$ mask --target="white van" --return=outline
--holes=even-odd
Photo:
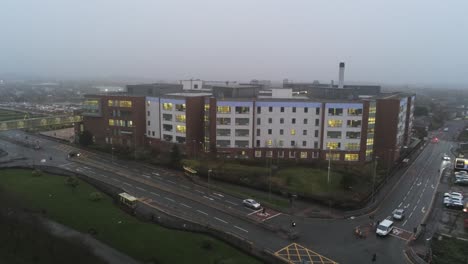
[[[384,236],[388,235],[393,229],[393,221],[385,219],[385,220],[382,221],[377,228],[376,233],[377,235]]]

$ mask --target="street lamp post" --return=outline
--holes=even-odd
[[[332,156],[331,153],[331,147],[329,147],[328,164],[327,181],[327,186],[329,199],[329,214],[331,214],[331,200],[330,185],[330,181],[331,163]]]
[[[373,179],[373,180],[372,197],[371,202],[374,202],[375,196],[375,182],[377,166],[377,161],[379,157],[377,156],[375,156],[374,162]]]
[[[208,172],[208,185],[210,192],[211,190],[210,178],[212,171],[212,169],[209,169]]]

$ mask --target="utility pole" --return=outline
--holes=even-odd
[[[329,199],[329,213],[331,216],[331,200],[330,185],[330,181],[331,163],[332,156],[331,153],[331,147],[329,147],[328,164],[327,181],[328,193]]]
[[[377,162],[378,156],[375,156],[374,162],[373,179],[373,180],[372,197],[371,202],[374,202],[375,196],[375,180],[376,176]]]

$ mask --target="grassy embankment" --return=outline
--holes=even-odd
[[[22,206],[36,210],[45,209],[49,218],[82,232],[87,232],[91,227],[97,231],[96,238],[121,251],[141,261],[158,261],[154,263],[259,263],[259,261],[247,255],[220,241],[204,235],[166,229],[154,224],[142,222],[122,211],[114,205],[111,198],[104,195],[102,200],[94,202],[89,199],[89,194],[98,191],[93,187],[81,181],[74,191],[65,184],[65,177],[45,174],[39,177],[31,177],[31,171],[23,170],[1,170],[0,187],[4,192],[9,192],[22,199]]]

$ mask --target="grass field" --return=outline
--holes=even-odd
[[[452,238],[445,238],[445,236],[442,240],[438,240],[434,238],[432,243],[433,263],[438,264],[466,263],[468,263],[468,242]]]
[[[77,230],[85,232],[93,227],[98,233],[96,238],[139,260],[144,261],[155,259],[160,263],[260,263],[259,261],[247,255],[220,241],[204,235],[166,229],[154,224],[141,222],[118,209],[113,203],[111,197],[105,196],[100,202],[93,202],[89,200],[89,194],[97,191],[95,188],[81,181],[75,191],[65,184],[65,177],[45,174],[39,177],[31,177],[31,171],[25,170],[1,170],[0,183],[1,188],[22,198],[24,204],[33,209],[46,209],[48,217]],[[201,247],[207,240],[211,245],[211,249],[205,249]]]

